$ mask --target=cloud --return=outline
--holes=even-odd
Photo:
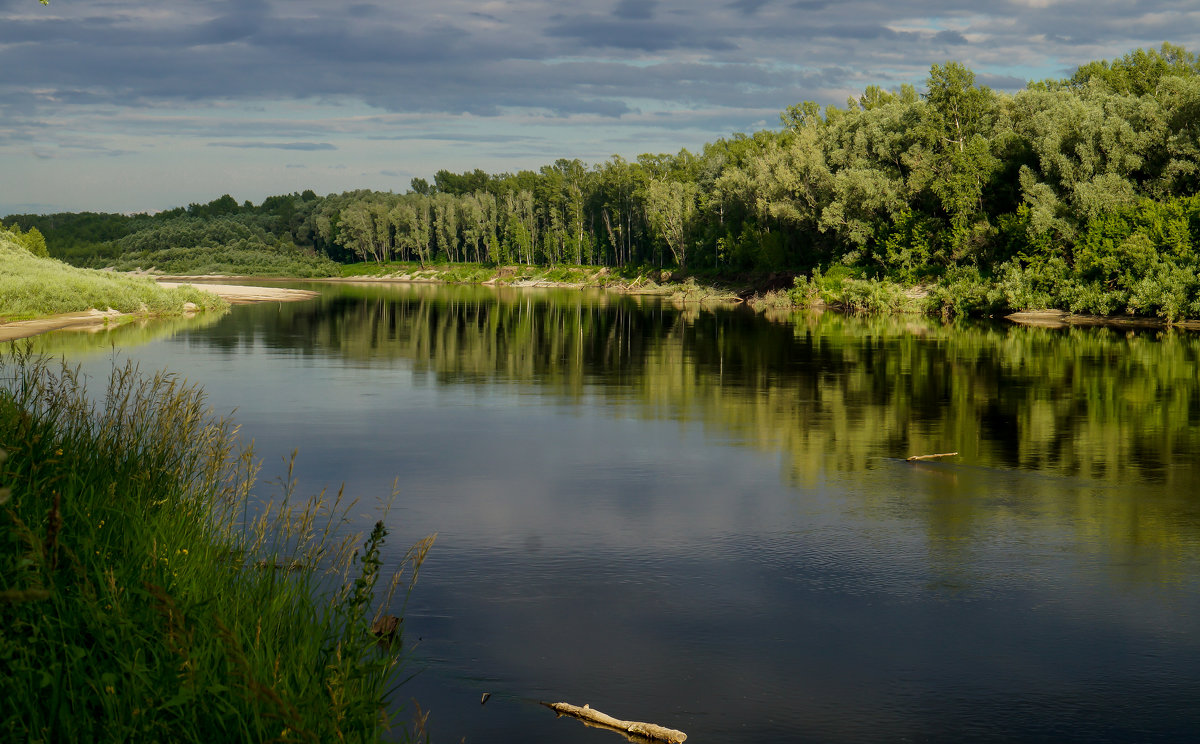
[[[658,0],[619,0],[614,10],[614,15],[619,18],[630,20],[646,20],[654,17],[654,10]]]
[[[768,0],[734,0],[734,2],[730,2],[728,7],[738,10],[747,15],[752,15],[758,12],[763,6],[767,4]]]
[[[938,43],[952,45],[963,45],[969,42],[962,34],[957,31],[950,30],[946,30],[936,33],[933,37],[933,42]]]
[[[330,151],[339,149],[334,145],[330,143],[296,142],[280,143],[262,142],[209,142],[208,147],[220,147],[254,149],[269,149],[315,151]]]
[[[541,1],[411,0],[403,4],[369,0],[333,7],[323,0],[196,0],[147,4],[130,0],[42,5],[30,0],[0,0],[0,172],[34,168],[31,148],[49,132],[98,140],[96,153],[180,152],[206,146],[286,151],[330,149],[368,159],[367,143],[418,141],[410,157],[423,159],[445,143],[448,168],[520,168],[583,152],[690,147],[748,127],[799,100],[838,103],[872,85],[922,84],[931,64],[955,59],[997,88],[1017,88],[1026,80],[1066,76],[1080,63],[1170,41],[1195,49],[1200,47],[1200,12],[1175,0],[1114,0],[1099,6],[1087,0],[996,0],[988,5],[957,0],[599,0],[586,6]],[[515,140],[519,123],[537,123],[535,139]],[[372,163],[354,161],[351,172],[378,171]],[[419,118],[421,125],[397,124],[387,116]],[[440,141],[411,135],[445,132]]]

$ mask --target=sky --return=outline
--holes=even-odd
[[[932,64],[958,60],[976,72],[978,82],[1000,90],[1018,90],[1027,80],[1068,76],[1079,64],[1169,42],[1200,51],[1200,4],[1192,0],[794,0],[428,0],[324,2],[320,0],[50,0],[0,0],[0,215],[62,211],[151,212],[231,194],[239,202],[311,189],[321,195],[355,189],[406,192],[413,177],[430,179],[438,169],[513,172],[576,157],[591,166],[612,157],[693,149],[734,133],[779,127],[779,111],[802,100],[839,105],[868,86],[922,85]]]

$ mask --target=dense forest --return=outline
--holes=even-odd
[[[322,197],[308,191],[240,204],[230,196],[152,215],[65,214],[11,216],[9,222],[44,233],[51,255],[81,265],[182,273],[214,270],[311,276],[338,272],[335,263],[392,261],[668,267],[691,272],[789,272],[930,285],[943,312],[975,313],[1055,307],[1076,312],[1154,314],[1172,320],[1200,315],[1200,63],[1182,47],[1165,44],[1158,50],[1137,50],[1115,60],[1085,63],[1068,79],[1033,82],[1014,95],[979,86],[972,71],[955,62],[932,66],[922,94],[912,85],[889,91],[872,86],[842,107],[803,102],[781,113],[782,128],[724,137],[696,152],[639,156],[634,162],[617,156],[595,166],[562,158],[535,171],[497,174],[439,171],[431,182],[416,177],[406,194],[356,191]]]

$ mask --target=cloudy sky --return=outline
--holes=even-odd
[[[1200,5],[1193,0],[811,0],[413,0],[332,2],[317,0],[52,0],[48,8],[33,0],[0,0],[0,213],[63,211],[143,211],[207,201],[228,192],[241,201],[310,188],[321,194],[357,188],[404,191],[414,175],[429,178],[440,168],[497,172],[539,167],[563,156],[597,164],[610,156],[695,149],[729,133],[778,127],[778,111],[803,99],[839,104],[868,85],[922,84],[931,63],[958,59],[994,88],[1014,89],[1030,78],[1063,77],[1081,63],[1168,41],[1200,50]]]

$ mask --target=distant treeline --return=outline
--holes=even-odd
[[[417,177],[406,194],[359,191],[321,197],[309,191],[239,205],[231,196],[150,216],[80,214],[15,217],[16,223],[45,233],[51,254],[82,265],[143,266],[188,236],[189,260],[218,247],[263,252],[324,271],[323,257],[338,262],[389,260],[678,267],[689,270],[799,272],[841,264],[863,277],[940,284],[949,308],[962,313],[1055,306],[1080,312],[1158,314],[1169,318],[1200,317],[1200,189],[1200,66],[1192,52],[1166,43],[1158,50],[1137,50],[1119,59],[1083,64],[1070,79],[1034,82],[1016,94],[998,93],[976,83],[974,73],[956,62],[932,66],[923,95],[910,85],[891,92],[872,86],[843,108],[807,102],[789,107],[781,116],[783,128],[720,139],[697,153],[642,155],[632,162],[617,156],[594,166],[563,158],[534,173],[437,172],[432,184]]]

